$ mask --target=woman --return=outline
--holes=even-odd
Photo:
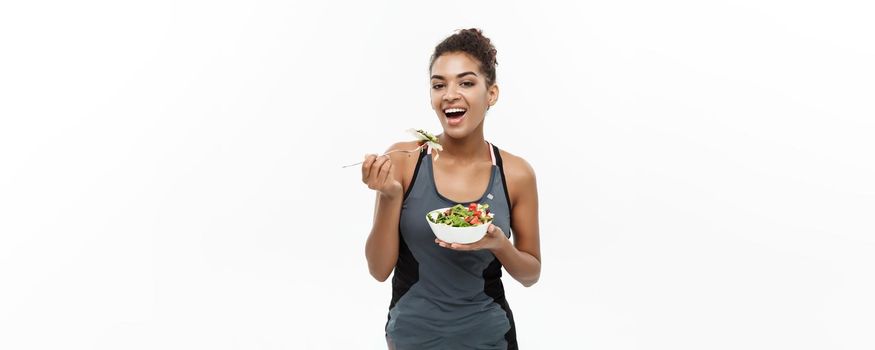
[[[534,172],[526,161],[492,145],[484,139],[484,122],[487,109],[496,103],[499,93],[495,78],[496,50],[479,29],[466,29],[448,37],[436,47],[430,62],[431,104],[444,130],[437,137],[443,148],[438,162],[430,147],[417,153],[396,152],[384,156],[367,155],[362,166],[362,181],[377,193],[373,226],[366,244],[366,255],[370,272],[378,281],[385,281],[394,268],[393,291],[386,331],[389,349],[517,349],[513,314],[505,299],[501,276],[501,266],[515,279],[527,287],[536,283],[540,275],[540,259],[537,192]],[[425,219],[426,213],[434,209],[477,202],[489,204],[495,217],[484,238],[472,244],[450,244],[436,239]],[[386,151],[416,149],[418,142],[397,142]]]

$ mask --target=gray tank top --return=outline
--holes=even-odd
[[[393,293],[386,330],[387,341],[397,349],[517,349],[512,313],[505,299],[501,276],[501,264],[489,250],[469,252],[456,251],[441,247],[434,242],[435,237],[426,221],[426,214],[432,210],[460,204],[441,195],[435,185],[431,152],[429,148],[420,153],[411,183],[404,197],[399,224],[400,241],[399,254],[392,281]],[[478,202],[489,204],[496,225],[510,238],[510,207],[500,154],[497,147],[489,145],[493,165],[488,185]]]

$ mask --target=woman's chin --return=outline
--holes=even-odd
[[[465,128],[453,127],[448,127],[450,128],[445,127],[443,131],[445,135],[453,139],[462,139],[468,135],[469,133]]]

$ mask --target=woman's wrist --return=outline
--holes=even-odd
[[[399,188],[391,190],[385,191],[380,191],[380,196],[384,199],[388,200],[392,200],[400,198],[403,194],[403,189],[399,187]]]
[[[497,247],[490,249],[491,252],[495,255],[499,255],[504,254],[515,249],[515,248],[509,238],[507,238],[502,232],[498,238],[499,242]]]

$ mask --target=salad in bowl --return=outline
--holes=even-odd
[[[485,236],[487,228],[492,222],[494,218],[494,214],[490,212],[488,204],[472,203],[467,206],[468,207],[458,204],[452,207],[442,208],[431,211],[425,216],[433,232],[437,238],[448,243],[458,243],[465,244],[477,242]]]

